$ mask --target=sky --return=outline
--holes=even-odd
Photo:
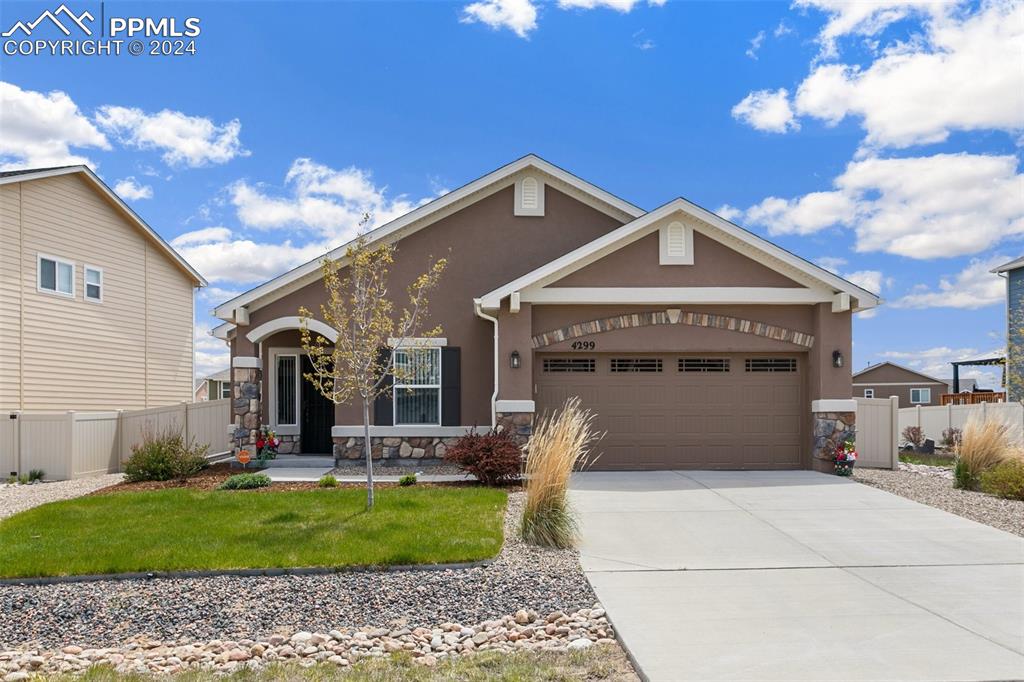
[[[197,373],[202,376],[228,366],[225,346],[209,336],[211,307],[352,238],[365,211],[378,225],[530,152],[648,210],[681,195],[884,297],[885,304],[854,319],[853,369],[888,360],[940,377],[951,376],[950,360],[990,356],[1005,351],[1005,284],[989,269],[1024,254],[1024,180],[1019,169],[1024,130],[1024,1],[963,2],[797,0],[791,3],[636,0],[480,0],[476,2],[68,2],[69,15],[111,18],[139,17],[199,20],[200,35],[182,39],[189,52],[167,55],[135,54],[0,56],[0,168],[18,168],[87,163],[211,282],[197,302]],[[3,2],[0,33],[60,3]],[[41,22],[31,39],[64,39],[53,24]],[[993,388],[1001,377],[985,370],[967,373]]]

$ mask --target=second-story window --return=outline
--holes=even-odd
[[[90,301],[99,302],[103,301],[103,271],[99,268],[87,265],[84,269],[85,275],[85,298]]]
[[[54,257],[39,255],[38,260],[38,290],[68,296],[74,296],[74,272],[75,268],[72,262]]]

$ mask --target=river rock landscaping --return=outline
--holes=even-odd
[[[5,518],[43,504],[83,496],[120,483],[123,478],[122,474],[109,474],[62,481],[36,483],[25,485],[21,484],[9,485],[5,483],[0,484],[0,519]]]

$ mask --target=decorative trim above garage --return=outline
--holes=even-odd
[[[701,327],[715,328],[763,337],[794,344],[810,349],[814,343],[814,335],[765,323],[724,315],[690,312],[671,309],[669,310],[629,314],[609,317],[582,322],[532,336],[532,348],[541,348],[575,338],[616,330],[657,325],[678,324]]]

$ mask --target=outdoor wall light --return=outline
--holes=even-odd
[[[832,354],[832,363],[834,368],[839,368],[843,367],[843,353],[839,350],[834,350]]]
[[[519,369],[521,365],[521,357],[519,352],[514,350],[510,355],[510,367],[513,369]]]

